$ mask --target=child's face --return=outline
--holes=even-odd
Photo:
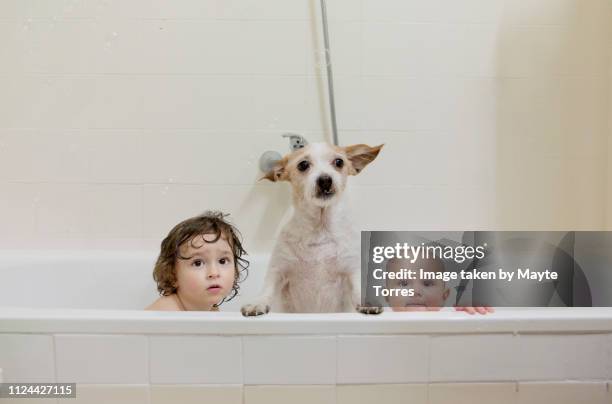
[[[235,277],[235,264],[232,250],[226,239],[222,235],[215,243],[205,242],[203,238],[208,241],[214,240],[216,236],[212,234],[205,234],[196,236],[179,247],[181,257],[191,257],[187,259],[176,258],[175,269],[177,284],[177,293],[187,310],[210,310],[213,304],[218,303],[231,292]]]
[[[437,311],[442,307],[450,292],[446,287],[442,280],[403,279],[391,279],[387,281],[387,288],[399,288],[414,289],[414,296],[394,296],[388,298],[389,304],[394,311]],[[444,270],[443,266],[440,261],[428,259],[418,260],[412,265],[409,260],[390,259],[387,264],[387,272],[398,272],[401,268],[411,269],[418,272],[421,267],[426,272],[439,272]]]

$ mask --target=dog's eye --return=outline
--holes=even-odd
[[[339,159],[335,159],[334,163],[337,168],[342,168],[344,164],[344,163],[343,159],[337,158]]]
[[[309,169],[310,163],[307,161],[301,161],[297,166],[298,170],[302,172],[304,172]]]

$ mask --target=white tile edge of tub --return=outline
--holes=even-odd
[[[483,315],[471,315],[448,308],[439,312],[401,313],[386,312],[379,316],[366,316],[356,313],[300,314],[272,313],[263,317],[245,318],[234,312],[157,312],[129,310],[32,309],[22,308],[0,308],[0,333],[56,333],[157,334],[252,335],[270,334],[281,335],[298,335],[374,334],[517,333],[612,333],[612,308],[570,308],[524,309],[500,308],[494,313]]]

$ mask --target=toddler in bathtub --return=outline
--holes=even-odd
[[[439,279],[387,279],[387,288],[394,289],[408,288],[414,290],[414,296],[389,296],[387,300],[393,311],[439,311],[447,299],[450,293],[450,289],[446,285],[446,281]],[[386,266],[387,272],[400,272],[402,268],[408,268],[417,270],[421,268],[426,272],[444,272],[444,265],[441,260],[433,258],[426,258],[418,259],[412,264],[410,260],[393,258],[388,261]],[[455,306],[455,310],[460,311],[464,311],[470,314],[478,313],[483,314],[494,311],[493,307],[465,307]]]
[[[153,277],[157,284],[157,288],[161,296],[144,310],[171,311],[218,311],[218,307],[224,302],[232,299],[238,294],[239,284],[246,276],[249,263],[243,257],[246,253],[242,246],[238,230],[224,219],[225,215],[219,212],[208,211],[203,214],[183,221],[175,226],[161,243],[161,251],[154,268]]]

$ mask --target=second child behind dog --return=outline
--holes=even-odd
[[[392,289],[398,289],[405,288],[414,290],[414,296],[389,296],[387,300],[393,311],[439,311],[445,304],[445,302],[449,296],[450,290],[442,279],[387,279],[387,288]],[[432,258],[419,258],[413,263],[408,259],[403,259],[391,258],[386,265],[387,272],[399,272],[405,268],[418,269],[422,268],[426,272],[444,272],[444,264],[440,259]],[[471,307],[455,306],[455,310],[460,311],[464,311],[470,314],[478,313],[483,314],[495,312],[492,307]]]

